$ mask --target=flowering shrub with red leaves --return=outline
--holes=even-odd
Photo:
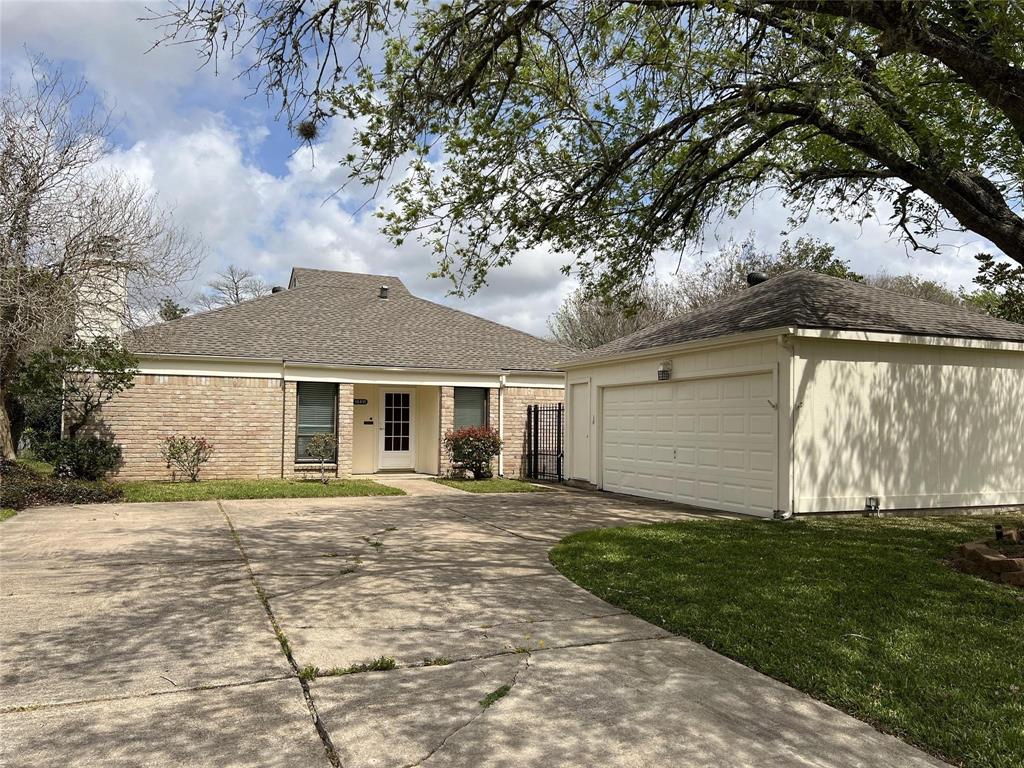
[[[488,427],[466,427],[446,432],[444,439],[444,444],[453,464],[472,472],[474,479],[484,479],[492,476],[491,460],[499,454],[502,444],[497,432]]]
[[[164,438],[161,448],[161,453],[167,463],[167,468],[171,469],[172,465],[188,476],[192,482],[198,481],[201,467],[210,459],[213,452],[213,445],[203,436],[172,435]]]

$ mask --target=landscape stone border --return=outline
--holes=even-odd
[[[958,556],[954,560],[954,566],[959,570],[1013,586],[1024,588],[1024,557],[1011,557],[988,546],[988,539],[962,544],[958,549]]]

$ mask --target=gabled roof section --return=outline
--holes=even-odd
[[[573,365],[676,344],[785,327],[876,332],[941,337],[1024,342],[1024,326],[965,309],[915,298],[851,281],[802,270],[793,270],[753,286],[736,295],[696,311],[647,328],[578,355],[568,362]]]
[[[413,296],[398,277],[297,268],[292,271],[289,289],[255,299],[142,329],[127,340],[129,347],[139,354],[211,356],[345,366],[400,367],[488,371],[556,371],[556,362],[570,356],[570,351],[559,345],[485,319]],[[380,285],[388,286],[388,298],[379,298]]]

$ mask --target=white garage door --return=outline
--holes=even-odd
[[[609,388],[603,390],[603,488],[607,490],[679,502],[716,509],[770,516],[776,505],[777,460],[776,413],[769,400],[776,401],[771,373]]]

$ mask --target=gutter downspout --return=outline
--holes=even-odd
[[[286,439],[285,433],[287,400],[286,367],[286,362],[283,358],[281,361],[281,383],[282,399],[281,422],[281,455],[280,476],[283,480],[285,476],[285,461]]]
[[[505,451],[504,444],[504,394],[506,386],[506,374],[502,373],[499,377],[499,415],[499,437],[502,442],[502,447],[499,452],[498,463],[498,473],[499,477],[504,477],[504,455]]]

